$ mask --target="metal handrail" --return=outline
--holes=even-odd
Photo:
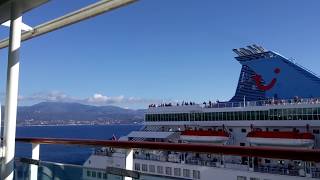
[[[194,106],[204,108],[228,108],[247,107],[266,106],[273,106],[286,105],[305,104],[320,104],[320,98],[299,98],[295,99],[273,99],[254,101],[232,102],[221,102],[215,103],[217,102],[212,103],[211,106],[207,104],[208,105],[197,104],[197,103],[193,105],[180,105],[178,106],[173,104],[170,106],[163,106],[149,107],[149,109],[157,108],[176,107],[185,107]]]
[[[230,155],[267,158],[281,159],[300,160],[316,162],[320,162],[320,150],[312,149],[304,149],[282,148],[260,147],[250,147],[222,145],[200,144],[173,143],[161,142],[147,142],[143,141],[139,142],[134,141],[123,141],[103,140],[81,139],[71,139],[49,138],[16,138],[16,142],[22,142],[36,144],[57,144],[72,145],[104,147],[108,147],[128,149],[136,149],[141,148],[145,149],[158,150],[174,151],[187,152],[208,153],[213,154]]]

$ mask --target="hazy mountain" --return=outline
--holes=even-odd
[[[47,102],[44,102],[30,106],[24,106],[18,107],[18,115],[17,120],[19,124],[25,121],[45,121],[49,122],[62,121],[66,121],[66,122],[71,120],[76,121],[95,121],[112,122],[117,121],[125,123],[135,122],[139,122],[143,121],[144,114],[145,110],[138,110],[126,109],[114,106],[94,106],[75,103],[48,102]]]

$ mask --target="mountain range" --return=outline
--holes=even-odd
[[[124,124],[133,123],[139,123],[143,121],[144,117],[145,110],[143,109],[139,110],[127,109],[115,106],[97,106],[87,105],[76,103],[54,102],[43,102],[30,106],[22,106],[18,107],[17,124],[20,125],[58,125],[62,124],[66,125],[73,124],[103,124],[126,123]]]

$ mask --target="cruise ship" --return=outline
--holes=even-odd
[[[201,103],[187,102],[175,102],[159,104],[151,104],[146,112],[144,126],[140,131],[134,131],[127,135],[118,139],[118,141],[141,141],[179,143],[213,144],[227,146],[254,146],[276,148],[315,149],[319,148],[320,118],[320,78],[314,73],[298,64],[294,61],[275,52],[267,50],[261,46],[253,44],[244,48],[232,49],[236,55],[235,59],[242,65],[238,82],[234,96],[228,102],[210,101]],[[208,180],[216,179],[237,180],[287,180],[320,179],[320,163],[278,159],[270,158],[246,157],[216,154],[209,154],[190,152],[179,152],[138,149],[134,151],[133,169],[141,173],[169,179],[185,179]],[[92,169],[104,169],[108,167],[125,168],[125,153],[120,150],[109,148],[99,148],[84,162],[83,179],[104,179],[103,173]]]

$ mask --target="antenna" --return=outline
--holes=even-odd
[[[260,50],[258,50],[251,46],[247,46],[248,49],[255,54],[261,53],[258,51]]]
[[[259,46],[255,44],[252,46],[257,49],[262,53],[266,52],[263,47]]]
[[[243,54],[237,49],[233,49],[231,50],[239,56],[243,56]]]
[[[240,48],[240,52],[244,53],[246,55],[252,55],[251,51],[248,51],[248,50],[244,48]]]

